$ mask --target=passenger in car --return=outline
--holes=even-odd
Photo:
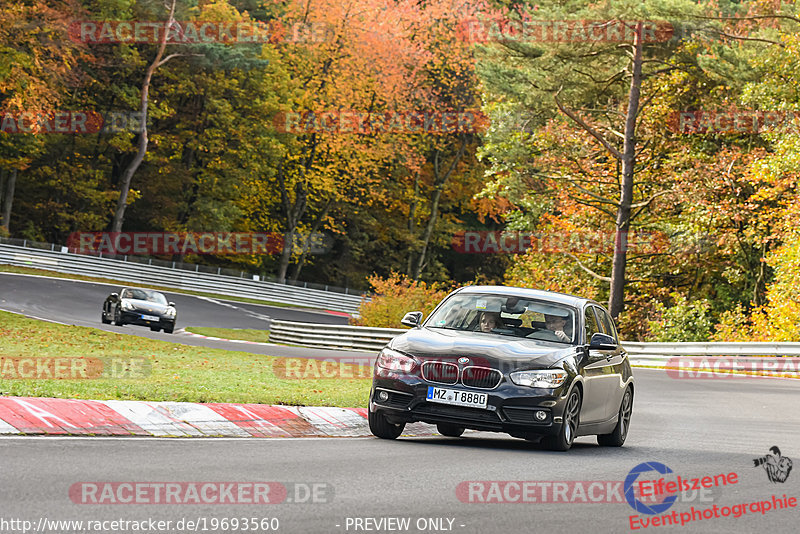
[[[559,340],[567,342],[571,341],[569,336],[564,331],[566,323],[566,318],[554,315],[545,315],[545,325],[548,330],[552,331]]]

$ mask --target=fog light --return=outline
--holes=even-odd
[[[534,416],[537,421],[543,421],[547,419],[547,414],[545,411],[539,410],[534,413]]]
[[[384,402],[388,400],[389,396],[388,392],[384,391],[380,391],[378,394],[378,397],[380,401],[384,401]]]

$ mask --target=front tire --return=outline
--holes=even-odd
[[[121,317],[121,313],[119,307],[116,307],[114,313],[114,324],[117,326],[122,326],[125,324]]]
[[[547,436],[543,438],[542,443],[546,448],[556,451],[566,451],[570,449],[577,434],[580,418],[580,411],[582,398],[580,390],[576,387],[571,392],[566,402],[561,428],[556,436]]]
[[[464,432],[466,428],[455,425],[446,423],[437,424],[437,432],[443,436],[456,438],[461,436]]]
[[[167,326],[164,327],[164,332],[168,334],[172,334],[174,330],[174,324]]]
[[[405,427],[405,424],[393,424],[388,422],[384,415],[379,412],[368,411],[368,420],[370,431],[376,436],[382,439],[395,439],[401,435]]]
[[[150,330],[154,332],[158,332],[162,329],[158,326],[150,326]]]
[[[617,424],[610,434],[597,435],[597,441],[599,445],[610,447],[619,447],[623,445],[627,436],[632,412],[633,400],[633,392],[629,386],[623,396],[619,411]]]

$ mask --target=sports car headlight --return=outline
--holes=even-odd
[[[564,383],[567,377],[567,372],[563,370],[554,370],[537,370],[523,371],[510,373],[509,377],[511,378],[512,382],[518,385],[541,388],[554,388],[558,387]]]
[[[174,317],[176,314],[176,310],[173,308],[167,308],[165,312],[165,315],[168,317]]]
[[[416,365],[416,361],[412,358],[389,348],[384,348],[380,353],[377,359],[377,366],[388,370],[410,373]]]
[[[134,310],[134,306],[129,302],[125,300],[123,300],[121,304],[121,308],[125,310]]]

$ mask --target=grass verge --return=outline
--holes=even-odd
[[[206,327],[186,327],[185,330],[189,332],[210,337],[216,337],[224,339],[249,341],[265,343],[269,341],[269,330],[247,329],[233,329]]]
[[[169,342],[107,332],[91,328],[47,323],[0,311],[0,395],[29,396],[107,400],[111,399],[165,401],[257,403],[270,404],[353,407],[365,407],[371,382],[367,379],[282,379],[272,371],[286,365],[284,358],[233,351],[187,346]],[[110,362],[115,359],[114,366],[123,368],[115,375],[96,378],[14,378],[24,372],[30,373],[32,358],[72,358],[70,365],[103,357],[105,372],[111,368]],[[131,369],[144,377],[131,378]]]

